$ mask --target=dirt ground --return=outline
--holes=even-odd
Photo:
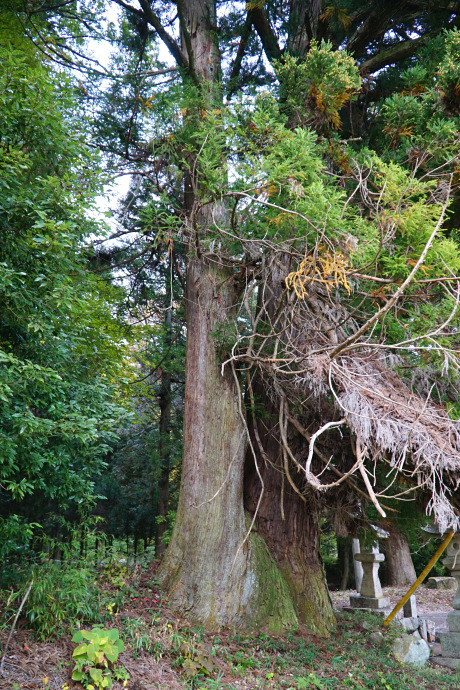
[[[454,591],[450,590],[440,590],[432,589],[422,585],[417,589],[416,593],[417,613],[422,614],[433,612],[448,612],[451,608],[451,604],[454,597]],[[353,591],[353,590],[346,591],[334,591],[330,593],[334,607],[339,609],[349,605],[349,598]],[[384,590],[384,595],[389,597],[393,608],[406,592],[408,588],[386,587]]]
[[[70,636],[63,636],[55,642],[37,642],[28,630],[19,625],[12,638],[4,663],[3,676],[0,675],[0,690],[66,690],[81,689],[81,685],[70,681],[72,652],[75,646],[71,641]],[[183,690],[186,686],[183,673],[178,669],[173,668],[167,657],[156,659],[142,650],[137,658],[127,651],[120,655],[119,660],[129,672],[131,678],[128,685],[128,690],[145,690],[145,688],[163,688],[171,690]],[[422,586],[417,591],[417,599],[418,613],[445,612],[450,610],[454,592],[433,590]],[[337,610],[349,604],[350,591],[331,592],[332,603]],[[123,619],[141,617],[143,612],[138,605],[134,608],[121,612],[116,620],[117,627],[123,629]],[[389,596],[393,605],[397,603],[406,591],[402,588],[385,588],[384,594]],[[244,678],[239,679],[232,677],[232,687],[244,690],[254,690]],[[164,609],[164,628],[175,628],[174,616]],[[0,635],[1,646],[3,650],[9,631],[5,629]],[[119,690],[122,686],[115,682],[112,690]],[[223,667],[222,672],[225,680],[226,671]]]

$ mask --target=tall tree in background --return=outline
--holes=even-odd
[[[391,526],[388,539],[383,543],[386,560],[387,583],[391,586],[410,586],[416,581],[416,574],[411,555],[407,536],[395,526]]]
[[[165,547],[164,539],[170,527],[171,516],[175,512],[182,451],[182,441],[185,338],[183,310],[180,299],[182,288],[173,274],[172,250],[162,245],[155,247],[155,238],[158,230],[155,220],[156,214],[146,199],[146,191],[129,191],[121,221],[126,233],[137,233],[139,228],[143,227],[143,242],[137,244],[134,249],[128,246],[114,246],[110,255],[105,249],[99,253],[99,262],[113,259],[121,265],[118,270],[129,289],[124,309],[131,323],[136,324],[137,340],[133,353],[139,368],[129,387],[135,402],[135,419],[132,425],[124,431],[109,462],[109,471],[104,478],[105,486],[100,486],[102,495],[110,494],[108,505],[103,500],[98,508],[108,521],[107,529],[115,534],[134,535],[135,545],[139,539],[154,540],[156,554],[161,556]],[[183,263],[176,244],[176,262]],[[147,249],[146,257],[140,249],[141,245]]]

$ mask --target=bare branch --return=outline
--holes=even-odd
[[[314,445],[317,438],[328,429],[337,427],[342,425],[347,421],[343,418],[338,421],[332,421],[325,424],[316,431],[311,437],[309,445],[309,451],[307,459],[304,470],[307,480],[311,483],[313,478],[316,484],[318,484],[317,480],[311,472],[311,464],[313,456],[314,449]]]
[[[175,60],[179,68],[187,68],[188,64],[186,58],[175,40],[164,28],[158,15],[154,12],[149,3],[148,0],[139,0],[142,10],[141,16],[142,16],[153,26],[161,40],[162,40]],[[113,0],[130,11],[134,11],[136,9],[121,0]],[[139,14],[139,10],[134,13]]]
[[[358,436],[356,440],[356,456],[359,463],[358,467],[369,494],[369,496],[373,504],[379,513],[385,519],[387,516],[377,499],[375,493],[371,484],[368,477],[365,467],[363,465],[363,460],[368,449],[361,450],[359,436]]]

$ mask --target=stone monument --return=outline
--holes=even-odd
[[[382,588],[378,574],[380,563],[385,560],[384,554],[378,552],[374,549],[365,549],[360,553],[355,554],[354,559],[363,565],[363,576],[360,593],[350,595],[350,606],[353,608],[362,608],[377,611],[388,611],[390,607],[390,599],[383,596]]]

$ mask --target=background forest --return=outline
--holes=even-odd
[[[41,640],[49,639],[76,624],[103,623],[118,607],[103,588],[124,585],[128,568],[159,566],[155,581],[173,610],[212,631],[255,627],[278,633],[304,625],[321,637],[337,629],[323,563],[331,586],[352,586],[351,537],[374,540],[373,524],[387,531],[387,583],[402,586],[422,569],[438,544],[421,537],[419,526],[434,518],[443,530],[458,527],[460,435],[459,366],[460,240],[459,236],[460,2],[353,1],[214,2],[210,0],[80,2],[0,0],[0,586],[6,625],[28,590],[22,613]],[[207,665],[184,651],[199,672]]]

